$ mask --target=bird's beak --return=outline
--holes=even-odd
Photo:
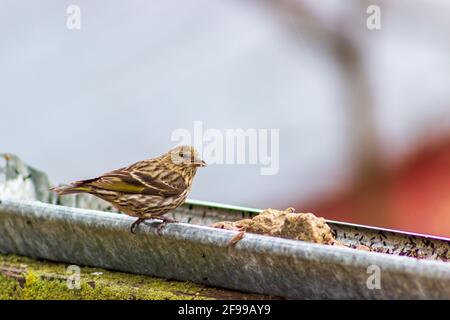
[[[205,161],[201,160],[195,162],[195,166],[200,167],[206,167],[207,165],[207,163]]]

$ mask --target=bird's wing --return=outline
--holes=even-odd
[[[171,172],[166,174],[161,170],[156,170],[156,168],[145,168],[148,170],[144,170],[138,163],[129,167],[119,169],[103,175],[95,179],[84,181],[87,185],[102,189],[127,193],[146,194],[150,195],[173,196],[180,194],[186,189],[186,185],[182,176],[176,172]]]

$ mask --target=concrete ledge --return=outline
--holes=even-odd
[[[292,298],[382,299],[391,298],[450,298],[450,264],[439,261],[431,261],[364,251],[249,234],[232,249],[226,245],[235,236],[236,232],[180,223],[168,225],[159,237],[156,233],[157,221],[142,225],[135,236],[128,231],[133,219],[125,215],[52,205],[35,202],[20,202],[4,199],[0,205],[0,252],[17,254],[57,261],[192,282],[243,291]],[[381,268],[382,290],[367,289],[367,268],[372,264]]]

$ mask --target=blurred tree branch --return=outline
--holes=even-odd
[[[304,2],[292,0],[267,0],[267,4],[275,9],[277,13],[281,13],[282,23],[292,21],[316,41],[321,42],[332,51],[337,63],[341,68],[344,80],[347,85],[348,90],[347,94],[348,100],[346,104],[350,127],[350,137],[352,141],[352,159],[355,159],[356,169],[356,182],[355,209],[360,217],[366,221],[378,225],[387,223],[390,215],[384,201],[387,182],[385,173],[380,156],[376,126],[374,119],[374,104],[369,81],[361,51],[361,42],[357,35],[362,35],[347,28],[348,24],[343,22],[340,28],[333,26],[327,21],[316,15],[312,11]],[[290,25],[286,27],[300,41],[305,40],[299,38],[304,35],[294,31]],[[361,10],[365,14],[366,10],[364,6],[365,2],[361,2]],[[366,28],[365,22],[359,27]]]

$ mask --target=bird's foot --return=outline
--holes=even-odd
[[[162,222],[157,228],[157,234],[160,235],[162,230],[166,225],[170,223],[174,223],[179,222],[176,220],[165,216],[161,216],[159,217],[154,217],[157,219],[162,220]]]
[[[176,220],[165,216],[162,216],[158,217],[153,218],[155,219],[162,220],[162,221],[157,228],[157,232],[159,235],[161,231],[165,226],[166,224],[170,223],[174,223],[179,222]],[[146,220],[150,218],[139,218],[134,222],[133,222],[130,229],[131,233],[133,233],[134,234],[138,226]]]
[[[227,245],[229,247],[233,247],[245,236],[245,232],[243,231],[241,231],[229,241]]]
[[[130,229],[131,233],[133,233],[134,235],[136,228],[146,219],[140,218],[139,218],[134,222],[133,222]]]

